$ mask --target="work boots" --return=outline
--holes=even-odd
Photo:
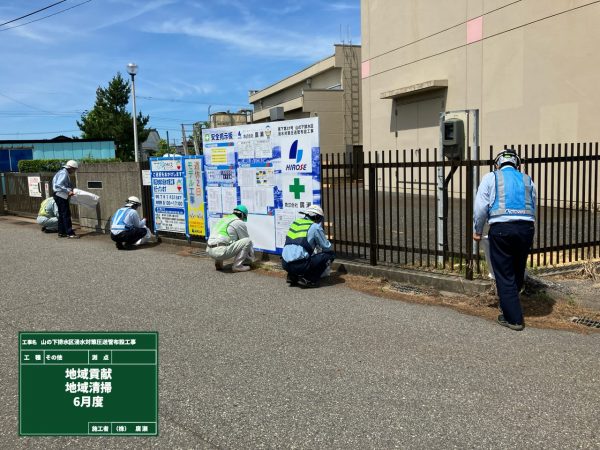
[[[243,272],[248,271],[252,268],[251,267],[246,265],[243,265],[243,263],[249,255],[249,253],[247,249],[243,249],[240,253],[238,253],[234,259],[232,270],[234,272]]]

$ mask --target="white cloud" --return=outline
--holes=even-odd
[[[160,0],[146,1],[133,3],[127,0],[111,0],[111,3],[116,3],[120,5],[113,17],[106,21],[101,23],[95,27],[91,28],[92,31],[96,31],[122,23],[131,21],[145,14],[169,5],[174,3],[178,0]]]
[[[361,8],[359,4],[354,2],[350,3],[344,2],[334,2],[332,3],[328,2],[324,5],[325,9],[327,9],[337,11],[357,10]]]
[[[322,36],[304,35],[271,27],[266,27],[255,22],[247,22],[243,24],[224,21],[202,21],[198,22],[191,19],[171,20],[147,28],[146,32],[152,32],[168,34],[180,34],[203,39],[217,41],[238,49],[249,55],[258,55],[279,58],[313,61],[321,58],[333,52],[333,40]]]

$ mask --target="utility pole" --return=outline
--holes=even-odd
[[[181,124],[182,130],[182,144],[184,152],[184,155],[188,155],[187,140],[184,124]]]

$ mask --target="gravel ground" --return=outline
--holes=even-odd
[[[599,335],[531,328],[516,333],[479,317],[461,314],[453,309],[388,300],[351,289],[342,281],[313,291],[287,287],[281,278],[249,273],[216,272],[209,259],[180,256],[181,248],[165,245],[119,253],[107,236],[85,236],[77,241],[40,233],[36,226],[8,217],[0,217],[0,243],[2,288],[0,330],[0,448],[267,448],[600,448],[600,418],[596,411],[600,390]],[[18,389],[17,332],[52,330],[142,330],[159,331],[160,360],[159,389],[160,436],[155,438],[59,437],[18,437]]]

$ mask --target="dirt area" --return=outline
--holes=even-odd
[[[600,328],[596,328],[573,322],[573,318],[581,318],[600,322],[600,298],[597,294],[600,283],[600,275],[597,281],[584,274],[575,272],[564,275],[542,276],[530,276],[521,297],[524,311],[526,325],[531,327],[573,331],[583,333],[600,332]],[[398,283],[381,278],[359,276],[334,272],[329,278],[323,279],[322,285],[344,284],[348,287],[372,295],[388,299],[428,305],[449,307],[461,312],[495,321],[498,315],[498,300],[494,291],[475,296],[462,295]],[[269,276],[284,278],[286,274],[275,265],[262,264],[256,271]]]

